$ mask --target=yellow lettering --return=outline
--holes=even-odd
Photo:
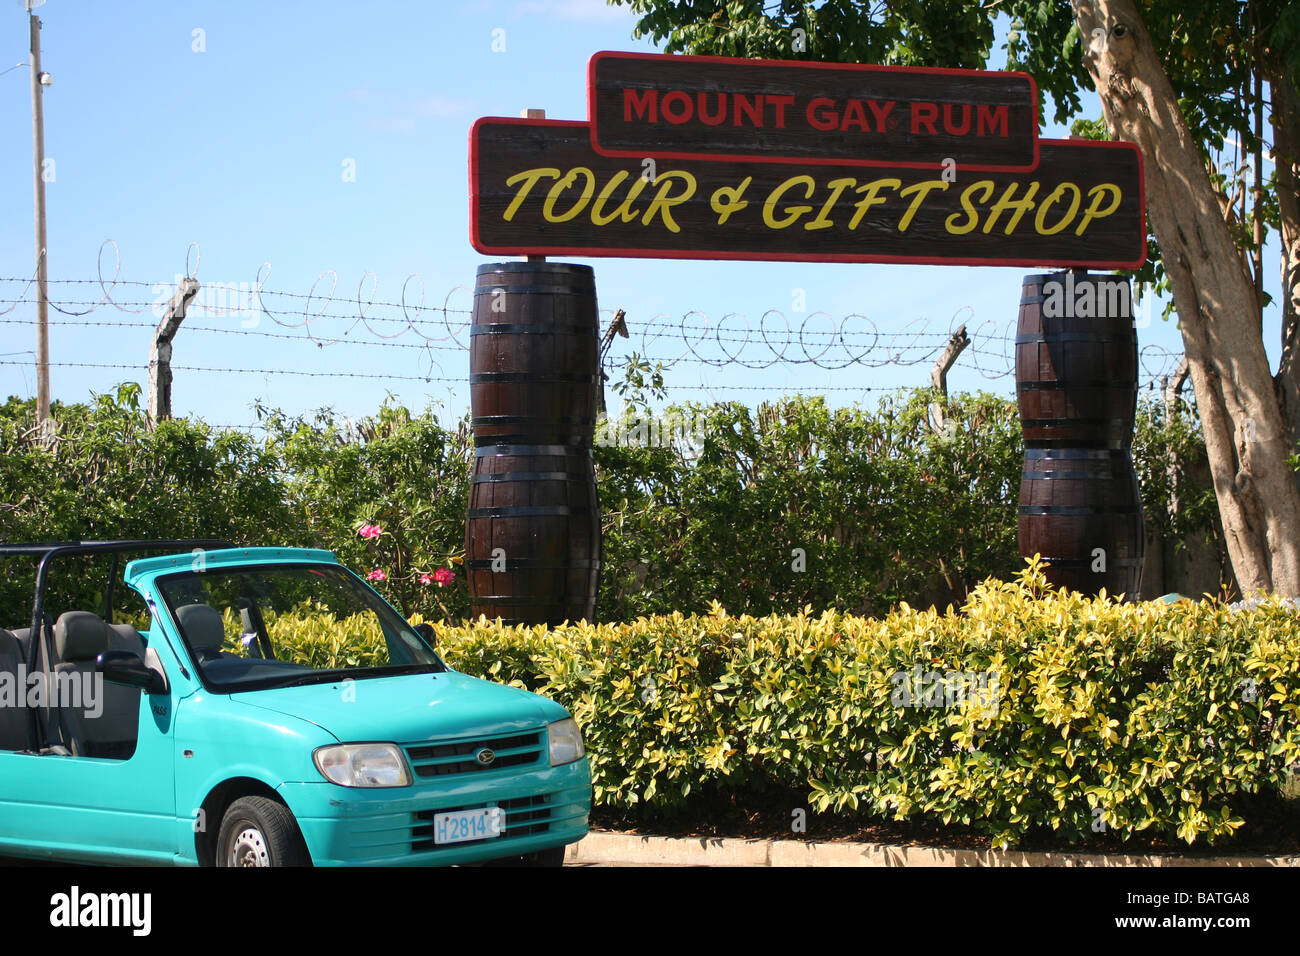
[[[1035,217],[1035,228],[1040,235],[1053,235],[1061,231],[1068,226],[1077,212],[1081,199],[1081,192],[1076,184],[1066,182],[1059,185],[1040,205]],[[1045,216],[1052,205],[1056,203],[1067,190],[1072,191],[1073,197],[1068,211],[1056,226],[1049,229],[1044,226]]]
[[[719,187],[713,194],[710,201],[712,210],[718,215],[718,225],[724,225],[731,215],[741,211],[750,204],[741,198],[751,183],[754,177],[748,176],[737,187]]]
[[[906,232],[927,195],[936,189],[946,191],[950,183],[941,179],[920,182],[900,191],[900,197],[907,197],[913,194],[917,195],[902,218],[899,223],[898,232]]]
[[[564,222],[574,218],[584,209],[593,196],[595,189],[595,176],[589,168],[579,166],[571,169],[567,175],[552,186],[543,205],[543,217],[549,222]],[[581,195],[564,215],[557,215],[554,210],[555,203],[565,191],[572,187],[580,175],[586,180]]]
[[[630,208],[632,203],[637,199],[647,183],[645,177],[637,177],[624,200],[612,213],[606,214],[602,212],[605,204],[629,173],[625,170],[620,170],[601,191],[592,207],[591,218],[595,225],[603,227],[619,217],[624,224],[634,221],[640,213],[636,210]]]
[[[863,194],[863,198],[855,204],[855,213],[848,225],[849,231],[856,230],[864,216],[871,207],[886,202],[887,198],[878,195],[879,190],[886,188],[897,189],[901,186],[901,180],[894,178],[883,178],[866,183],[856,188],[855,192]]]
[[[681,232],[680,228],[673,219],[670,212],[671,207],[678,205],[688,200],[695,194],[697,187],[697,179],[687,171],[673,170],[657,175],[655,183],[659,188],[642,218],[643,225],[650,225],[656,213],[661,211],[664,224],[670,231]],[[680,196],[670,197],[668,193],[673,179],[680,179],[686,186],[685,191]]]
[[[1040,187],[1040,182],[1034,181],[1029,186],[1024,197],[1017,200],[1012,198],[1019,186],[1015,181],[1009,184],[997,202],[991,207],[981,231],[986,234],[991,232],[1003,212],[1009,210],[1015,210],[1004,230],[1004,235],[1011,235],[1026,212],[1033,208],[1035,196]]]
[[[841,178],[830,181],[828,185],[832,192],[817,214],[816,218],[804,225],[805,230],[814,230],[832,227],[835,223],[827,217],[828,211],[835,205],[844,191],[855,184],[856,180],[852,178]]]
[[[778,221],[772,214],[775,207],[786,191],[797,185],[803,185],[805,189],[805,198],[811,198],[815,190],[815,182],[810,175],[800,175],[789,178],[774,188],[764,204],[763,219],[768,228],[781,229],[794,224],[799,218],[812,210],[812,206],[793,206],[786,209],[786,215]]]
[[[1081,236],[1093,220],[1108,216],[1117,210],[1122,200],[1122,192],[1117,185],[1110,183],[1105,183],[1092,187],[1089,191],[1090,202],[1078,226],[1075,231],[1077,236]],[[1109,192],[1112,198],[1110,205],[1103,210],[1099,206],[1102,192]]]
[[[561,171],[557,168],[535,168],[518,173],[506,180],[506,185],[511,186],[518,182],[524,183],[502,216],[505,221],[511,221],[532,188],[540,178],[547,177],[558,179]]]
[[[967,220],[963,225],[957,222],[958,213],[953,213],[945,219],[945,228],[948,233],[958,235],[966,234],[973,230],[978,224],[979,217],[971,201],[973,193],[977,190],[982,191],[983,195],[979,202],[984,203],[988,201],[995,189],[995,183],[990,180],[979,180],[967,186],[961,195],[960,202],[967,215]]]

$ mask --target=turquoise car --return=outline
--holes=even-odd
[[[27,556],[38,563],[31,623],[0,632],[0,856],[88,862],[231,866],[468,864],[492,861],[545,865],[561,863],[565,847],[586,835],[593,788],[580,730],[564,707],[541,696],[453,671],[438,657],[428,627],[414,627],[328,551],[284,548],[233,548],[218,542],[171,541],[0,546],[0,557]],[[112,561],[101,608],[52,607],[51,567],[73,559]],[[115,603],[133,591],[143,603],[135,625],[113,621]],[[172,553],[130,560],[121,576],[130,591],[113,595],[120,559],[164,548]]]

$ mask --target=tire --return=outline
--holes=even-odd
[[[224,815],[218,838],[215,864],[219,867],[249,866],[254,867],[287,867],[310,866],[311,860],[293,815],[283,803],[266,797],[252,796],[237,799],[229,807]]]

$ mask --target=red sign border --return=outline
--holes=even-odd
[[[583,121],[520,118],[516,117],[479,117],[469,131],[470,243],[478,253],[491,256],[575,256],[583,258],[646,258],[727,261],[845,262],[871,264],[1049,267],[1085,267],[1091,269],[1136,269],[1146,262],[1147,223],[1144,170],[1142,153],[1135,144],[1123,141],[1112,141],[1036,139],[1036,143],[1065,144],[1080,148],[1114,148],[1131,150],[1138,160],[1139,216],[1143,238],[1141,256],[1133,261],[1092,261],[1083,265],[1073,260],[1016,258],[1001,259],[981,257],[954,262],[950,256],[897,256],[885,255],[865,256],[848,253],[801,254],[795,253],[738,252],[724,255],[688,250],[660,249],[638,249],[574,246],[525,246],[493,247],[480,241],[477,201],[478,194],[478,129],[484,123],[533,127],[591,127]]]
[[[592,147],[597,154],[610,158],[653,158],[819,165],[828,165],[906,169],[942,169],[942,162],[895,162],[887,160],[858,160],[835,158],[805,158],[776,155],[751,155],[732,153],[702,153],[686,151],[627,151],[604,148],[597,142],[595,70],[598,59],[666,60],[782,68],[792,67],[829,70],[896,73],[915,73],[967,77],[994,74],[1021,77],[1029,82],[1035,123],[1033,135],[1033,162],[1026,166],[978,165],[963,163],[960,168],[976,172],[1029,172],[1036,169],[1040,160],[1037,121],[1039,106],[1039,92],[1032,74],[1016,71],[987,71],[959,68],[890,66],[786,60],[775,60],[689,55],[641,53],[622,51],[598,51],[589,58],[587,69],[587,105]]]

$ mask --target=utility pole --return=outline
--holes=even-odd
[[[29,15],[31,83],[33,120],[37,306],[37,419],[44,434],[50,427],[50,401],[47,266],[47,254],[42,103],[44,86],[50,85],[50,77],[42,71],[40,57],[40,19],[31,11],[44,0],[26,0],[25,5]]]

